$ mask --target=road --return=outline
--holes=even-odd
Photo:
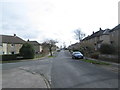
[[[30,72],[34,72],[42,75],[48,80],[50,85],[51,85],[51,88],[118,88],[118,73],[113,72],[100,67],[98,65],[87,63],[83,61],[77,60],[73,60],[71,57],[70,53],[67,51],[61,51],[54,56],[56,57],[51,58],[47,58],[42,60],[30,61],[21,62],[9,64],[3,64],[2,68],[3,72],[3,74],[7,72],[4,71],[8,70],[6,71],[16,68],[20,68],[18,69],[28,71]],[[5,79],[4,76],[3,79]]]

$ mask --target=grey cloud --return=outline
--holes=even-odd
[[[25,39],[27,38],[30,39],[38,37],[36,36],[39,35],[39,31],[34,28],[27,19],[25,12],[25,8],[23,4],[19,3],[7,3],[9,2],[5,3],[5,2],[1,4],[0,4],[2,8],[0,9],[2,12],[2,21],[0,22],[1,24],[2,32],[3,30],[2,34],[14,34],[14,33],[18,35],[19,36],[20,36]]]

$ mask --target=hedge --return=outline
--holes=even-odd
[[[6,55],[1,55],[2,57],[2,61],[5,60],[3,61],[7,60],[5,61],[12,60],[18,60],[20,58],[16,58],[21,56],[18,54],[4,54]]]

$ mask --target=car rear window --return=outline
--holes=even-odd
[[[79,52],[73,52],[73,54],[82,54]]]

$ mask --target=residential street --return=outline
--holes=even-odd
[[[2,80],[3,78],[2,86],[5,88],[12,88],[17,87],[22,88],[22,87],[23,86],[23,88],[37,88],[45,87],[45,84],[43,83],[38,80],[45,81],[40,79],[41,78],[43,77],[45,80],[49,80],[47,84],[50,84],[51,88],[118,88],[118,74],[117,72],[113,72],[100,67],[97,65],[88,63],[78,60],[76,60],[72,59],[70,53],[67,51],[61,51],[56,54],[55,57],[51,58],[46,58],[42,60],[30,61],[19,62],[15,63],[3,64],[2,67]],[[25,77],[25,75],[22,75],[26,72],[33,74],[31,75],[25,74],[31,77],[32,76],[34,76],[35,79],[32,78],[33,79],[19,78],[21,77]],[[22,85],[23,83],[25,82],[28,83],[27,86]],[[22,81],[24,81],[19,83],[20,80]],[[13,72],[14,72],[14,74],[10,74]],[[20,73],[17,71],[21,71]],[[22,74],[21,75],[17,75],[20,74]],[[38,78],[37,81],[36,78],[37,78]],[[29,81],[25,81],[26,80],[27,80]],[[43,84],[44,86],[42,86]],[[47,89],[47,85],[46,86]]]

